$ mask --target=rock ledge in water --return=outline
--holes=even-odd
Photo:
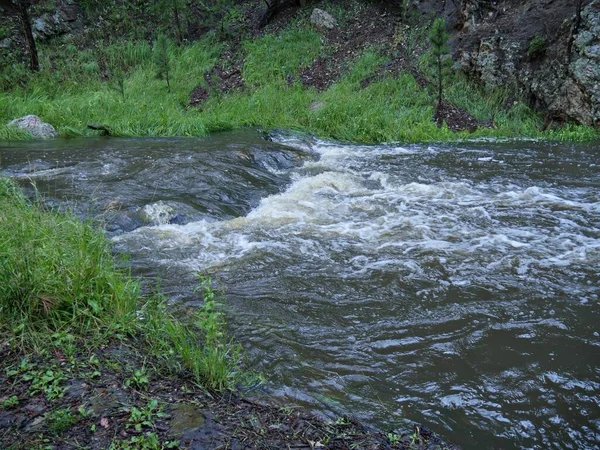
[[[55,138],[59,136],[55,128],[51,125],[42,121],[37,115],[29,115],[12,121],[7,126],[17,128],[31,135],[36,138],[44,139]]]

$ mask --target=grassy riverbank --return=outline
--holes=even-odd
[[[326,138],[365,143],[386,142],[443,142],[482,137],[521,137],[555,140],[579,140],[599,137],[592,128],[569,125],[542,133],[543,119],[522,103],[509,101],[509,92],[486,92],[454,73],[447,77],[445,91],[446,101],[483,125],[474,132],[453,132],[446,126],[438,127],[433,119],[436,94],[426,48],[420,48],[426,40],[426,29],[404,30],[404,46],[376,41],[344,53],[341,62],[333,53],[334,46],[309,24],[310,9],[306,8],[284,27],[269,29],[263,34],[223,40],[213,31],[199,40],[169,47],[170,88],[156,76],[152,47],[145,41],[116,41],[107,46],[79,47],[73,44],[47,45],[40,48],[42,71],[19,77],[25,71],[14,68],[14,73],[5,75],[4,87],[11,86],[9,90],[0,94],[0,139],[20,139],[28,137],[5,126],[12,119],[33,113],[56,127],[62,137],[71,137],[98,133],[87,129],[88,124],[108,126],[113,136],[205,136],[212,132],[251,126],[299,130]],[[316,61],[338,66],[324,88],[314,87],[304,79],[317,71]],[[363,14],[360,9],[336,10],[340,22],[348,21],[352,14]],[[110,61],[119,60],[119,75],[110,70]]]

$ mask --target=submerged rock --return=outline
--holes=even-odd
[[[45,139],[54,138],[58,137],[58,134],[53,126],[44,122],[36,115],[29,115],[12,121],[7,125],[10,127],[17,128],[31,135],[36,138]]]

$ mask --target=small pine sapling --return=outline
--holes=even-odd
[[[103,58],[108,74],[109,79],[111,83],[109,86],[121,94],[124,101],[125,99],[125,82],[127,70],[127,65],[123,56],[113,52],[109,54],[101,54],[101,58]]]
[[[441,109],[443,96],[443,78],[447,68],[448,57],[450,50],[448,43],[449,34],[446,29],[446,21],[442,18],[437,18],[434,22],[429,35],[429,40],[432,46],[432,53],[434,57],[434,63],[437,69],[437,85],[438,89],[437,108],[438,112]]]
[[[157,77],[166,81],[168,92],[170,92],[170,66],[169,45],[169,41],[165,34],[160,34],[155,42],[153,52],[154,61],[157,72]]]

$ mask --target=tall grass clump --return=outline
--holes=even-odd
[[[72,216],[43,211],[40,207],[31,204],[10,181],[0,178],[0,326],[11,328],[19,327],[30,332],[56,331],[66,327],[82,333],[107,327],[118,322],[126,323],[133,319],[139,297],[139,286],[115,266],[107,238],[89,224],[83,223]]]
[[[241,360],[241,349],[227,337],[224,313],[218,309],[217,294],[213,289],[211,279],[200,276],[200,285],[196,291],[202,293],[204,304],[195,315],[194,320],[190,323],[184,323],[176,319],[166,311],[164,303],[151,302],[146,305],[145,310],[147,318],[146,327],[149,336],[159,336],[148,341],[155,355],[168,359],[174,356],[179,359],[184,368],[190,371],[202,386],[216,390],[230,389],[250,378],[240,370]]]
[[[234,388],[242,379],[239,347],[232,344],[226,333],[224,314],[217,308],[216,297],[209,280],[205,280],[201,287],[204,303],[192,324],[184,324],[166,310],[166,303],[158,296],[147,298],[140,296],[140,284],[115,263],[108,238],[90,223],[83,223],[75,217],[44,210],[42,206],[31,203],[14,183],[0,176],[0,336],[13,336],[9,341],[18,342],[27,350],[44,350],[54,332],[67,333],[92,349],[113,339],[135,338],[169,367],[183,366],[191,371],[199,383],[207,388],[219,390]]]

